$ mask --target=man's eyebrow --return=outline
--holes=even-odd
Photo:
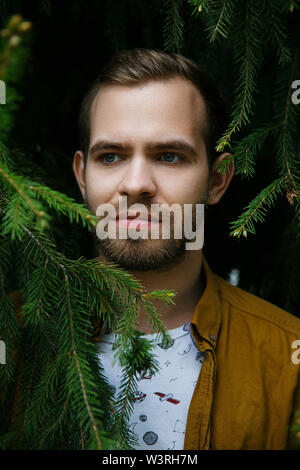
[[[90,148],[89,152],[91,156],[92,155],[97,152],[103,150],[124,150],[125,148],[125,146],[121,143],[105,140],[99,140]]]
[[[174,139],[162,142],[152,143],[147,146],[146,147],[150,150],[173,150],[184,151],[189,153],[195,156],[197,155],[197,152],[193,145],[192,145],[184,140],[178,139]]]
[[[146,145],[146,149],[150,151],[156,150],[161,151],[172,150],[185,151],[195,156],[198,154],[194,146],[184,140],[177,139],[170,140],[159,142],[150,143]],[[97,152],[105,150],[111,150],[122,151],[127,150],[132,147],[121,142],[105,140],[98,140],[91,148],[89,152],[91,156],[92,155]]]

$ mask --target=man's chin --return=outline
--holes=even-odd
[[[186,252],[185,245],[185,240],[180,239],[168,240],[146,240],[140,239],[134,240],[130,239],[122,240],[112,240],[108,239],[102,240],[97,239],[97,244],[99,252],[99,257],[108,261],[116,263],[122,268],[129,271],[151,271],[179,264],[183,259]]]

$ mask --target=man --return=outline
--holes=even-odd
[[[172,346],[166,351],[160,343],[153,346],[160,364],[160,372],[151,377],[140,377],[139,388],[130,422],[131,427],[138,435],[137,449],[284,449],[292,445],[289,441],[289,430],[294,411],[300,408],[299,367],[292,356],[296,339],[300,339],[300,320],[275,306],[230,284],[212,273],[201,249],[185,250],[186,237],[178,239],[171,235],[169,239],[130,239],[110,238],[97,240],[100,260],[114,262],[134,275],[150,291],[163,288],[176,290],[175,306],[155,304],[172,339]],[[223,102],[211,81],[194,62],[179,55],[170,56],[160,51],[135,49],[119,53],[104,70],[83,101],[80,118],[82,146],[74,155],[73,169],[84,200],[89,209],[96,214],[99,204],[112,204],[120,218],[114,224],[127,227],[137,214],[129,211],[121,214],[118,210],[119,197],[128,197],[128,207],[139,202],[149,209],[153,204],[206,206],[218,203],[230,184],[234,171],[232,161],[227,172],[219,173],[216,169],[218,163],[229,157],[228,153],[216,153],[215,146],[226,126],[226,112]],[[114,334],[108,332],[99,338],[99,348],[105,371],[113,388],[118,389],[121,371],[118,365],[112,366]],[[146,339],[155,340],[144,313],[140,311],[137,329],[146,334]],[[147,220],[143,227],[149,231],[152,226],[162,221]]]

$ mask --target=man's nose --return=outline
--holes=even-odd
[[[151,162],[148,161],[146,157],[141,156],[137,156],[132,158],[130,162],[129,162],[122,180],[119,186],[119,195],[125,195],[133,199],[137,199],[142,196],[145,197],[153,197],[157,190],[151,165]]]

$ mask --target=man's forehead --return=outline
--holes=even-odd
[[[195,128],[195,132],[199,133],[199,128],[203,129],[203,126],[206,121],[206,108],[204,100],[199,91],[193,83],[188,80],[181,77],[174,77],[169,79],[152,81],[130,85],[105,85],[101,87],[91,107],[90,121],[91,123],[91,134],[101,126],[106,128],[110,126],[124,125],[132,119],[136,119],[138,125],[143,120],[147,120],[147,125],[151,120],[156,121],[158,126],[161,124],[184,128],[185,127]]]

